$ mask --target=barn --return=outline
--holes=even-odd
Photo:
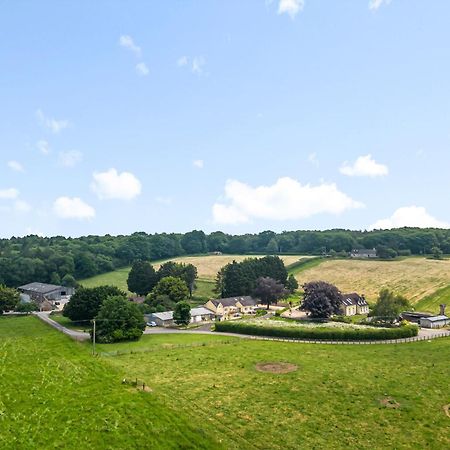
[[[54,302],[59,301],[65,297],[70,296],[74,294],[74,288],[50,284],[34,282],[18,287],[19,292],[27,296],[32,300],[40,304],[45,301]]]

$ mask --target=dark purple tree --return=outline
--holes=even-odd
[[[256,280],[256,286],[253,293],[253,296],[260,299],[262,303],[267,304],[267,309],[269,309],[270,304],[275,303],[281,298],[285,296],[288,292],[285,288],[283,284],[270,277],[261,277]]]
[[[303,285],[304,294],[300,309],[309,312],[312,318],[329,318],[331,315],[340,313],[342,297],[341,293],[335,285],[322,281],[313,281]]]

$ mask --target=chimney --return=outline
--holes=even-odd
[[[446,304],[440,304],[440,315],[445,315],[445,312]]]

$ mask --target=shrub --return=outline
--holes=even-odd
[[[414,325],[409,325],[396,328],[368,329],[352,329],[338,328],[334,329],[326,328],[309,328],[300,326],[296,327],[263,327],[248,323],[244,323],[225,321],[215,323],[215,331],[236,333],[260,336],[267,336],[298,339],[323,340],[328,341],[332,340],[343,341],[372,340],[386,340],[406,338],[418,335],[418,327]]]

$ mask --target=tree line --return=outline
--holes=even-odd
[[[77,238],[67,238],[59,236],[49,238],[32,235],[22,238],[0,239],[0,283],[13,288],[33,281],[37,281],[70,286],[83,279],[130,265],[136,260],[153,261],[191,254],[204,254],[210,252],[220,252],[228,254],[308,254],[315,255],[327,254],[343,256],[355,248],[377,248],[382,257],[389,257],[427,254],[450,253],[450,230],[432,229],[402,228],[394,230],[359,231],[343,230],[311,231],[290,231],[279,233],[265,231],[257,234],[231,235],[218,231],[207,235],[202,231],[195,230],[184,234],[171,233],[151,234],[140,232],[127,236],[88,236]]]

